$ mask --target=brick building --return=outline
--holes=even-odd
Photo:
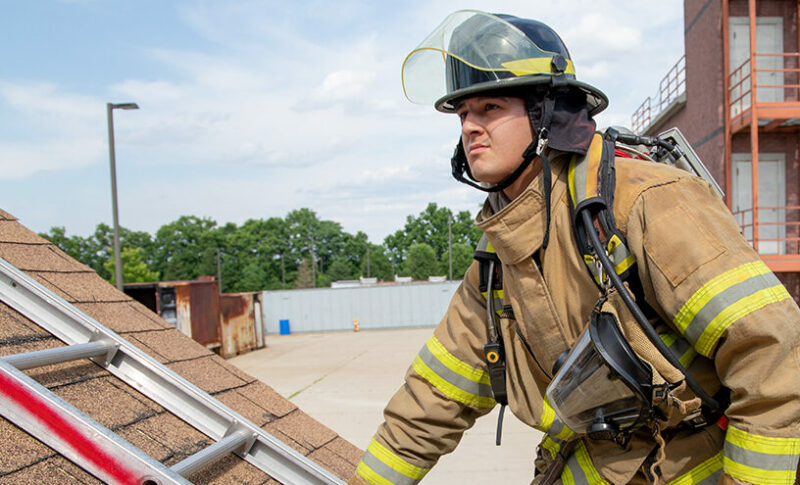
[[[684,0],[685,55],[663,79],[656,97],[646,99],[632,117],[633,131],[653,135],[675,125],[682,131],[725,192],[727,204],[738,220],[745,236],[795,297],[800,300],[800,136],[800,33],[798,29],[799,1],[790,0]]]

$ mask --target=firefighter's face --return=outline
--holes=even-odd
[[[516,170],[522,161],[522,155],[532,140],[532,133],[524,101],[520,98],[499,96],[497,97],[475,97],[466,99],[457,104],[456,112],[461,120],[462,142],[473,177],[480,182],[497,183]]]

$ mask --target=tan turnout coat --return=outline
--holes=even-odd
[[[712,396],[722,383],[731,390],[727,430],[713,424],[697,431],[676,425],[683,416],[673,414],[664,432],[666,460],[660,465],[661,483],[794,483],[800,452],[800,311],[791,296],[743,238],[728,209],[707,183],[682,171],[648,162],[617,158],[614,216],[636,260],[646,299],[662,318],[656,330]],[[496,214],[486,204],[476,219],[502,263],[504,312],[499,324],[506,352],[509,409],[523,422],[547,433],[539,448],[538,467],[549,464],[567,441],[577,440],[561,474],[562,483],[622,483],[646,481],[642,465],[657,443],[645,432],[635,434],[627,447],[577,436],[563,426],[543,398],[557,357],[577,342],[600,295],[575,245],[570,218],[567,155],[553,156],[552,210],[549,248],[541,249],[546,223],[541,175],[518,197]],[[478,266],[475,262],[468,270],[444,317],[407,372],[406,381],[385,408],[385,419],[369,446],[351,483],[416,484],[438,459],[455,448],[463,432],[494,406],[483,355],[483,346],[488,340],[485,298],[478,289]],[[686,390],[679,396],[688,400],[694,395]]]

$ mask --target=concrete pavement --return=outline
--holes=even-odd
[[[271,386],[310,415],[362,449],[366,448],[382,418],[383,407],[402,384],[406,370],[419,350],[432,333],[432,328],[300,334],[284,336],[268,335],[266,348],[233,358],[229,362]],[[427,485],[447,485],[457,483],[487,483],[528,484],[532,478],[534,450],[542,434],[524,425],[508,411],[505,416],[502,447],[494,445],[498,407],[466,433],[455,453],[443,457],[423,481]]]

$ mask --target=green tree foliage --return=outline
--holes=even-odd
[[[407,251],[415,244],[424,243],[432,247],[437,259],[441,259],[443,254],[447,254],[448,242],[448,219],[452,218],[451,228],[453,244],[460,243],[474,248],[479,241],[481,233],[475,226],[471,216],[468,211],[462,211],[454,216],[449,208],[440,208],[434,203],[429,203],[427,207],[416,217],[409,215],[404,228],[385,238],[384,245],[387,249],[392,260],[398,262],[405,260]]]
[[[311,267],[307,260],[303,259],[297,269],[294,283],[294,287],[298,289],[305,288],[312,288],[314,285],[313,280],[313,276]]]
[[[407,257],[403,265],[403,272],[415,279],[426,279],[430,276],[437,275],[439,271],[439,264],[433,249],[431,246],[425,243],[411,245],[407,252]]]
[[[135,248],[127,247],[121,250],[120,256],[122,264],[122,275],[123,283],[128,283],[151,282],[159,281],[159,272],[151,271],[143,259],[141,248]],[[112,254],[104,264],[105,269],[111,276],[107,279],[111,284],[116,284],[115,259]]]
[[[369,257],[365,256],[362,260],[360,267],[360,274],[366,277],[376,277],[382,280],[389,280],[393,279],[394,273],[391,261],[387,255],[384,247],[377,245],[369,244]],[[369,262],[369,268],[366,267]]]
[[[333,260],[326,272],[326,275],[330,281],[351,280],[356,278],[356,271],[353,265],[343,258],[338,258]]]
[[[465,244],[455,243],[452,248],[452,263],[453,279],[461,279],[472,262],[473,262],[474,248]],[[440,263],[440,274],[449,275],[449,259],[448,254],[446,251],[442,256]]]
[[[343,231],[339,223],[319,219],[315,212],[306,208],[291,211],[284,218],[250,219],[239,225],[230,222],[220,227],[213,219],[190,216],[183,216],[160,227],[152,238],[148,233],[120,228],[120,236],[122,249],[138,249],[138,257],[145,266],[167,280],[188,280],[207,275],[216,276],[221,273],[221,290],[227,292],[304,287],[312,286],[312,251],[317,286],[324,286],[335,280],[370,276],[389,281],[396,274],[411,274],[411,268],[430,266],[417,275],[447,274],[447,220],[452,217],[454,277],[461,276],[471,260],[472,251],[480,235],[467,211],[463,211],[454,216],[450,210],[431,203],[419,216],[409,216],[404,228],[387,237],[383,245],[371,244],[363,231],[352,234]],[[68,236],[64,227],[52,227],[48,233],[41,234],[76,259],[86,264],[107,280],[111,280],[113,273],[106,264],[112,256],[113,230],[102,222],[89,237]],[[423,243],[432,251],[439,267],[431,266],[428,256],[415,255],[408,263],[411,247]]]
[[[154,269],[159,272],[165,280],[174,280],[195,279],[199,276],[216,274],[216,248],[220,246],[219,232],[213,230],[216,226],[216,222],[208,218],[200,218],[193,216],[182,216],[177,220],[167,224],[158,229],[154,239],[154,243],[156,248]]]

